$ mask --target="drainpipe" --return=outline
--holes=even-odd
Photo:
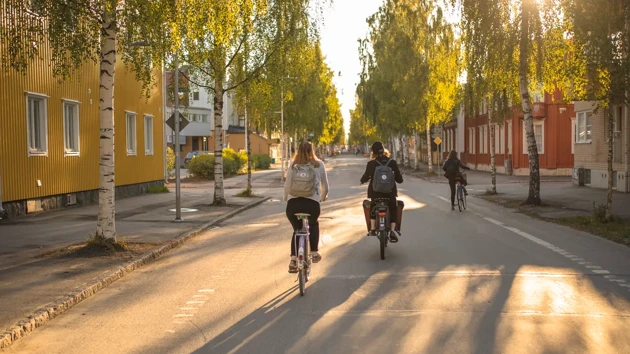
[[[166,78],[166,72],[164,68],[164,61],[162,61],[162,112],[163,122],[162,126],[163,132],[162,136],[163,144],[163,157],[164,179],[164,183],[169,185],[168,179],[167,156],[167,129],[166,120],[168,119],[167,112],[167,101]]]
[[[629,176],[630,145],[629,138],[630,140],[630,130],[628,125],[629,121],[629,111],[630,105],[626,104],[625,109],[624,121],[623,126],[625,130],[625,159],[624,164],[625,162],[625,177],[624,175],[626,186],[625,191],[630,193],[630,181],[628,180]],[[627,92],[626,95],[627,97]],[[0,207],[1,209],[1,204]]]

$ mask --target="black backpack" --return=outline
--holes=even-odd
[[[457,175],[459,171],[459,167],[456,159],[448,159],[444,164],[443,169],[445,172],[445,177],[449,178],[453,178]]]
[[[375,160],[378,164],[375,169],[374,176],[372,181],[372,185],[373,191],[380,193],[390,193],[393,191],[395,184],[394,173],[392,169],[387,165],[393,160],[389,159],[385,164],[383,164],[377,160]]]

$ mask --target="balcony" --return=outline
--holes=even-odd
[[[532,116],[535,118],[543,118],[547,116],[547,107],[545,103],[541,102],[536,102],[532,104]]]

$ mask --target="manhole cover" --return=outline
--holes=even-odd
[[[266,202],[280,202],[280,200],[278,199],[270,199]]]
[[[198,209],[190,208],[181,208],[181,212],[186,213],[195,212],[199,211]],[[176,212],[176,209],[169,209],[170,212]]]

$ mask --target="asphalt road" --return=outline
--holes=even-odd
[[[324,260],[315,266],[304,297],[299,296],[294,275],[288,274],[290,227],[284,215],[285,204],[274,200],[229,220],[220,228],[201,235],[152,264],[129,275],[10,347],[8,353],[424,353],[630,353],[630,249],[565,227],[534,220],[471,197],[467,212],[450,211],[448,187],[409,177],[400,188],[401,197],[406,203],[401,241],[388,247],[386,260],[380,260],[377,239],[366,237],[361,205],[367,187],[357,185],[366,159],[346,157],[335,159],[334,168],[329,174],[332,188],[330,201],[323,203],[321,250]],[[280,197],[280,189],[266,191]]]

